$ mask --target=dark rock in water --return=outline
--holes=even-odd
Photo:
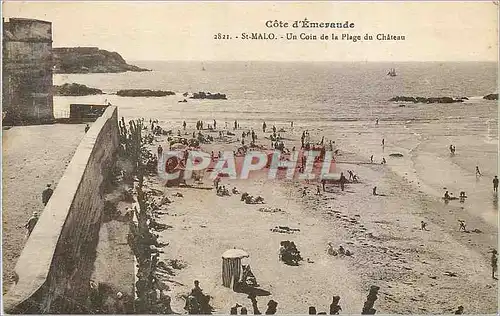
[[[403,154],[399,153],[392,153],[388,156],[393,157],[403,157]]]
[[[190,98],[195,99],[216,99],[227,100],[227,98],[225,94],[217,93],[213,94],[209,92],[197,92],[199,93],[194,93],[192,97]]]
[[[61,47],[61,48],[52,48],[54,64],[54,73],[119,73],[129,71],[137,72],[150,71],[150,70],[127,64],[121,55],[116,52],[111,52],[94,47]]]
[[[142,89],[127,89],[123,90],[119,90],[116,94],[119,96],[126,97],[162,97],[170,95],[175,95],[175,92],[169,91],[156,90]]]
[[[483,97],[483,99],[490,100],[498,100],[498,93],[496,94],[489,94]]]
[[[60,86],[55,85],[54,88],[54,95],[63,96],[81,96],[92,95],[103,94],[102,90],[94,88],[91,88],[81,84],[73,83],[66,83]]]
[[[426,103],[428,104],[431,103],[459,103],[466,99],[465,97],[460,98],[456,99],[449,97],[432,97],[428,98],[422,97],[413,97],[401,96],[397,96],[392,98],[388,101],[401,102]]]

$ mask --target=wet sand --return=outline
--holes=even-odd
[[[327,313],[332,295],[340,295],[343,313],[360,313],[370,285],[380,286],[379,298],[374,305],[378,313],[452,313],[459,304],[465,306],[465,313],[494,313],[497,309],[497,283],[492,278],[488,251],[497,245],[496,213],[474,211],[491,202],[491,161],[484,157],[484,181],[469,182],[465,189],[470,197],[463,205],[455,200],[446,205],[440,197],[440,186],[444,183],[456,193],[457,183],[443,176],[434,182],[428,178],[431,168],[442,168],[437,159],[428,157],[422,148],[436,142],[425,143],[408,133],[384,135],[384,127],[381,123],[376,130],[357,132],[346,128],[333,135],[330,129],[309,129],[313,141],[319,141],[322,134],[336,141],[342,155],[338,157],[337,171],[353,170],[360,178],[360,183],[348,184],[344,193],[335,185],[327,185],[327,192],[316,196],[316,183],[269,180],[258,177],[247,180],[223,180],[222,184],[229,188],[236,186],[240,191],[263,196],[267,207],[279,207],[287,213],[265,213],[257,211],[263,205],[247,205],[240,201],[240,196],[220,197],[211,191],[188,188],[165,188],[159,179],[152,179],[152,185],[174,201],[166,207],[160,221],[174,227],[161,233],[162,241],[168,242],[161,259],[180,259],[188,265],[169,280],[173,311],[183,312],[184,301],[180,296],[189,292],[195,279],[199,280],[204,291],[213,297],[212,304],[218,313],[228,313],[230,307],[238,303],[252,310],[247,296],[223,287],[221,279],[222,253],[234,247],[245,249],[250,255],[250,263],[261,288],[269,291],[272,295],[258,298],[260,311],[264,313],[268,299],[278,301],[278,313],[306,313],[309,305]],[[279,243],[282,239],[294,241],[305,260],[297,267],[287,266],[278,260]],[[354,253],[351,257],[328,256],[326,251],[328,241],[336,247],[342,245]],[[236,150],[236,144],[221,144],[216,141],[212,144],[201,146],[205,151]],[[284,143],[288,148],[300,146],[301,127],[283,135],[295,141]],[[300,232],[284,234],[269,231],[277,225],[299,228]],[[458,219],[466,220],[468,232],[458,232]],[[259,136],[259,143],[269,147],[269,142],[261,139],[260,125],[253,125]],[[405,153],[402,159],[388,157],[388,153],[397,151]],[[456,165],[468,160],[466,155],[456,154]],[[460,169],[460,177],[470,178],[469,169]],[[387,196],[372,196],[372,186],[378,186],[378,192]],[[420,220],[428,223],[428,231],[420,230]],[[375,164],[367,164],[370,154],[375,154]],[[385,149],[380,146],[381,137],[387,137]],[[304,186],[310,187],[304,199],[301,193]],[[381,157],[386,157],[388,165],[379,165]],[[160,138],[159,143],[168,148],[165,138]],[[177,131],[179,125],[162,127]],[[445,145],[441,159],[448,159]],[[181,192],[185,197],[172,197],[175,192]],[[212,186],[211,180],[205,179],[205,186]],[[442,144],[451,140],[446,136]],[[471,231],[479,228],[480,234]]]

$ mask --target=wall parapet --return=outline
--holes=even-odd
[[[110,106],[85,135],[39,219],[19,258],[15,268],[16,282],[4,297],[4,310],[9,313],[65,313],[76,312],[85,313],[85,300],[93,267],[104,202],[104,191],[119,148],[117,109],[115,106]]]

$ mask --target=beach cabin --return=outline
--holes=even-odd
[[[243,250],[234,248],[228,250],[222,254],[222,278],[223,286],[229,288],[233,288],[240,281],[242,272],[242,259],[249,257],[248,253]]]

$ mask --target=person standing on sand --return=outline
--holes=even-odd
[[[377,117],[376,121],[376,125],[380,124],[379,123],[379,119]]]
[[[495,176],[493,180],[493,188],[494,192],[498,192],[498,187],[499,181],[498,176]]]
[[[47,184],[47,188],[42,192],[42,202],[44,206],[47,204],[53,193],[53,191],[51,187],[51,183]]]
[[[262,129],[263,129],[263,133],[267,132],[266,131],[266,128],[267,126],[265,122],[263,122]]]
[[[215,118],[214,120],[213,123],[214,121],[213,126],[214,130],[216,130],[216,126],[217,124]]]
[[[347,181],[346,177],[344,175],[342,171],[340,177],[340,179],[339,180],[342,192],[343,190],[344,192],[344,186]]]
[[[183,121],[183,129],[186,130],[186,127],[187,125],[185,121]]]
[[[158,159],[160,159],[162,157],[163,149],[161,145],[159,145],[157,151],[158,155]]]
[[[370,157],[370,162],[373,163],[373,160],[374,156],[372,154]]]
[[[377,191],[376,193],[377,187],[375,187],[377,186],[373,187],[372,191],[372,195],[377,195]]]
[[[494,279],[498,279],[495,276],[495,274],[497,270],[498,265],[497,260],[497,250],[493,249],[492,252],[491,260],[492,274],[492,278]]]
[[[385,140],[383,137],[382,142],[382,146],[385,146]]]

